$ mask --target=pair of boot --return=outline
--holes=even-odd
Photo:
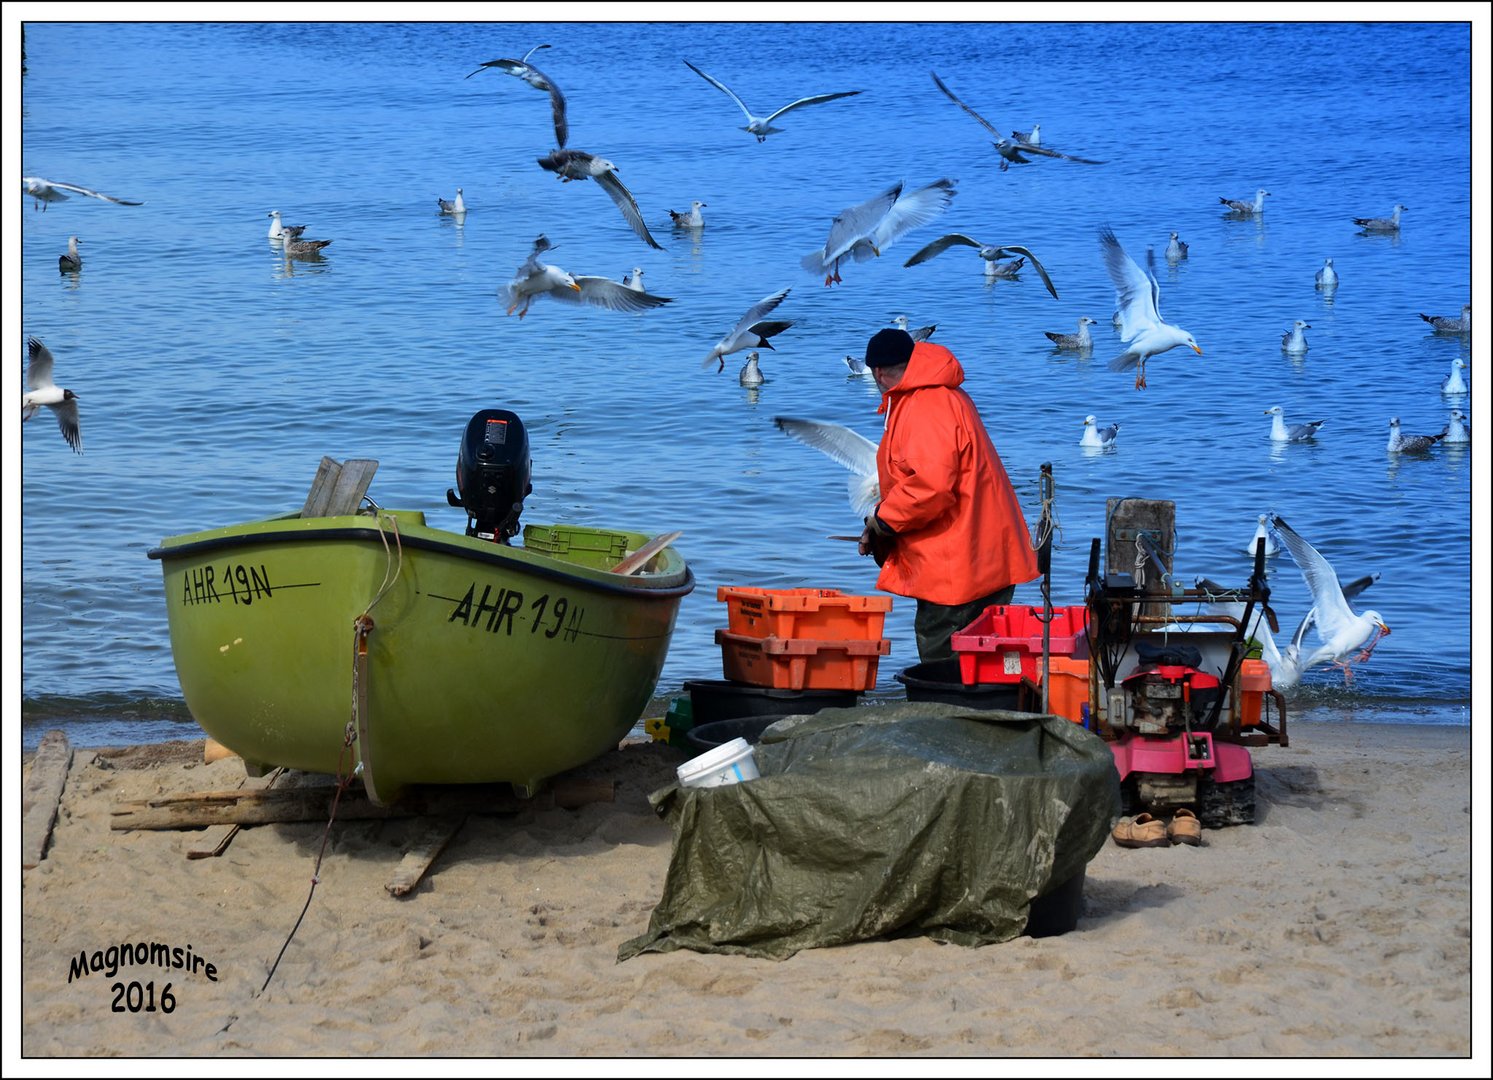
[[[1113,828],[1112,836],[1118,845],[1126,847],[1164,847],[1179,843],[1194,846],[1201,844],[1201,824],[1193,812],[1183,806],[1176,811],[1170,823],[1165,823],[1148,813],[1142,813],[1129,820],[1123,819]]]

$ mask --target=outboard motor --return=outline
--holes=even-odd
[[[476,413],[467,424],[461,443],[456,470],[457,489],[448,489],[448,504],[465,508],[468,516],[466,534],[506,544],[518,531],[524,498],[532,492],[530,447],[526,429],[516,413],[501,409],[486,409]]]

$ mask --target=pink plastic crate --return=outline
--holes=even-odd
[[[952,635],[951,646],[960,661],[961,682],[966,685],[1020,682],[1023,676],[1035,682],[1039,680],[1043,630],[1042,608],[1023,605],[990,606],[962,631]],[[1073,657],[1086,633],[1087,608],[1081,605],[1054,608],[1049,633],[1049,653],[1053,656]]]

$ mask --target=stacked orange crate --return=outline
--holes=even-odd
[[[784,689],[869,690],[875,687],[879,657],[889,653],[890,640],[881,636],[886,612],[891,609],[892,598],[851,596],[832,589],[769,589],[725,586],[718,588],[718,599],[728,604],[728,628],[716,631],[716,642],[721,646],[725,678],[756,686]]]

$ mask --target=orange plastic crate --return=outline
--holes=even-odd
[[[875,640],[882,636],[885,615],[892,607],[892,597],[846,595],[836,590],[807,588],[780,590],[736,586],[718,588],[718,600],[728,603],[728,633],[753,638],[802,638],[816,640]]]
[[[1079,723],[1083,722],[1083,706],[1088,702],[1090,673],[1089,660],[1076,660],[1068,656],[1050,655],[1048,661],[1048,708],[1051,713]]]
[[[875,687],[879,657],[889,653],[891,639],[865,640],[818,640],[801,638],[749,637],[717,629],[715,639],[722,650],[724,678],[767,688],[796,690],[815,689],[864,691]]]
[[[951,646],[960,660],[961,681],[966,685],[1019,682],[1023,676],[1033,681],[1040,679],[1043,629],[1043,608],[1023,605],[992,605],[962,631],[951,635]],[[1051,656],[1073,656],[1085,635],[1087,608],[1081,605],[1054,608],[1050,625],[1048,651]]]

